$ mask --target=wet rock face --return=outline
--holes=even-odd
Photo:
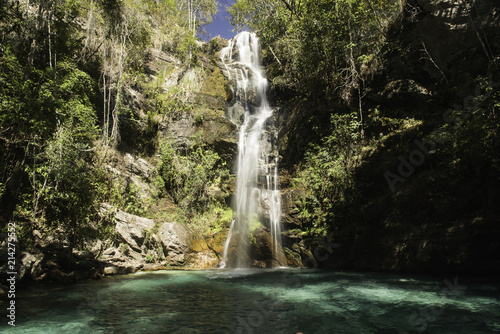
[[[270,268],[284,266],[288,265],[287,258],[280,244],[275,248],[274,240],[268,227],[264,226],[260,226],[250,233],[242,231],[236,232],[231,239],[228,249],[228,256],[226,264],[228,268],[245,267]],[[237,233],[242,233],[243,237],[239,239]],[[273,249],[277,250],[277,254],[274,254]],[[245,250],[249,249],[248,254]],[[245,245],[241,246],[243,242]]]
[[[285,255],[281,246],[275,247],[274,242],[269,229],[265,226],[261,226],[255,230],[252,234],[251,239],[251,246],[250,250],[252,261],[252,266],[257,267],[272,267],[287,266],[287,260]],[[276,249],[278,251],[276,255],[273,254],[273,249]]]
[[[231,79],[229,81],[229,86],[235,88],[231,88],[231,100],[246,101],[251,113],[253,113],[254,109],[261,105],[262,97],[258,93],[256,88],[258,85],[257,81],[259,78],[254,77],[250,71],[242,65],[239,66],[243,67],[238,71],[233,70],[230,74],[227,70],[223,69],[223,73],[228,77],[231,76]],[[248,87],[238,87],[237,81],[245,80],[249,81]],[[248,73],[244,74],[246,70]]]
[[[209,250],[205,250],[203,251],[194,253],[189,256],[189,263],[188,267],[193,268],[216,268],[219,264],[219,257],[217,257],[215,253]]]
[[[249,267],[251,264],[251,259],[250,254],[248,254],[246,250],[249,249],[250,242],[248,238],[248,231],[234,231],[230,240],[227,257],[226,266],[230,268],[245,267]]]

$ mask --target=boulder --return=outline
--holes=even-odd
[[[186,266],[192,268],[212,268],[218,266],[219,256],[201,235],[191,232],[182,224],[176,222],[162,223],[157,232],[146,237],[147,231],[151,231],[156,224],[150,219],[140,217],[124,212],[106,204],[102,204],[101,213],[112,213],[116,221],[116,231],[120,238],[118,242],[102,251],[102,258],[106,266],[104,274],[109,275],[124,274],[143,269],[148,270],[164,269],[169,266]]]
[[[44,258],[44,254],[42,253],[36,254],[34,255],[28,252],[22,252],[19,259],[18,279],[21,280],[25,278],[31,278],[31,277],[35,278],[40,275],[43,271],[41,264]]]
[[[158,231],[158,236],[163,247],[167,262],[172,265],[177,265],[184,264],[186,260],[186,255],[191,251],[188,245],[188,232],[184,226],[184,225],[174,222],[169,223],[165,223],[161,225]]]
[[[141,158],[135,157],[128,153],[124,157],[125,167],[129,172],[142,177],[147,180],[151,180],[153,174],[154,168],[145,160]]]
[[[31,277],[36,280],[39,276],[41,276],[44,272],[43,262],[45,257],[43,253],[39,253],[39,254],[34,255],[35,259],[31,266]]]
[[[105,204],[101,204],[101,212],[105,212],[114,211],[114,215],[116,222],[116,231],[119,236],[125,243],[129,245],[131,249],[140,253],[145,239],[146,230],[151,230],[155,225],[153,220],[141,217],[127,213],[121,210],[115,209],[109,205]]]

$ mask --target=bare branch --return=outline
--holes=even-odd
[[[428,56],[428,58],[432,63],[439,71],[442,75],[447,84],[449,83],[444,73],[443,72],[433,59],[429,52],[428,51],[422,39],[421,42],[424,48],[424,50]]]

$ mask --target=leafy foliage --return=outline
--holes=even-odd
[[[297,204],[298,215],[309,229],[305,232],[313,236],[325,236],[327,232],[336,222],[336,217],[341,207],[345,206],[350,199],[349,192],[354,184],[353,171],[355,166],[355,155],[358,148],[359,132],[360,123],[356,119],[355,113],[346,115],[331,115],[331,133],[323,138],[323,142],[319,145],[311,146],[305,155],[305,162],[294,181],[295,188],[304,189],[304,194]]]
[[[439,147],[438,152],[447,162],[451,161],[450,166],[459,175],[456,179],[461,179],[466,172],[476,177],[482,174],[488,174],[490,178],[489,183],[493,185],[499,181],[500,164],[498,158],[500,151],[499,137],[500,127],[498,120],[498,113],[500,109],[500,84],[492,82],[485,78],[479,76],[477,90],[474,95],[464,100],[464,105],[457,106],[456,110],[450,110],[445,115],[448,122],[441,127],[440,131],[443,135],[444,143]]]
[[[137,189],[130,185],[121,196],[115,196],[116,189],[104,166],[106,148],[111,138],[118,142],[122,130],[124,138],[135,133],[126,121],[121,128],[117,123],[129,111],[125,106],[123,98],[124,84],[131,84],[130,76],[141,75],[151,47],[168,49],[169,45],[174,47],[174,53],[184,53],[179,46],[186,41],[192,44],[196,43],[185,22],[185,15],[177,1],[131,0],[80,0],[28,1],[9,0],[0,2],[0,157],[0,226],[5,226],[11,218],[17,221],[19,241],[24,246],[29,244],[33,229],[45,233],[61,233],[69,243],[70,248],[82,245],[85,239],[95,237],[107,229],[106,222],[98,216],[99,203],[120,197],[120,203],[132,210],[137,202]],[[140,151],[150,153],[155,150],[158,122],[150,112],[142,130],[136,135],[144,141],[139,146]],[[210,10],[196,13],[205,19],[196,21],[196,29],[200,28],[213,13],[216,3],[208,0],[203,2]],[[198,152],[200,162],[204,155]]]
[[[226,166],[225,162],[221,160],[218,154],[205,146],[193,147],[186,155],[182,155],[177,152],[169,142],[163,142],[160,147],[162,159],[160,169],[160,173],[164,181],[166,189],[179,207],[184,213],[189,220],[197,212],[201,213],[207,210],[215,197],[208,195],[213,190],[220,189],[223,180],[229,177],[229,171]]]
[[[298,1],[293,0],[287,1],[282,0],[264,1],[238,0],[229,10],[232,24],[240,30],[247,27],[258,32],[263,42],[263,49],[269,49],[271,62],[270,69],[274,84],[294,89],[306,95],[329,96],[335,93],[349,100],[354,91],[361,85],[362,78],[361,71],[362,63],[379,53],[388,23],[397,12],[391,2],[365,0],[361,1],[345,0],[336,1],[328,0],[314,1],[310,0]]]

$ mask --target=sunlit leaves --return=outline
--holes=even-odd
[[[359,134],[359,123],[355,114],[332,115],[331,122],[331,133],[325,137],[320,145],[310,145],[305,157],[305,163],[301,168],[295,181],[295,187],[304,189],[304,194],[296,205],[299,215],[312,236],[324,236],[336,223],[336,210],[344,205],[347,198],[347,194],[354,183],[353,174],[353,157],[356,151],[356,144]]]
[[[210,187],[219,187],[222,179],[228,177],[229,171],[217,153],[205,146],[193,147],[186,155],[182,155],[173,148],[172,144],[168,142],[163,142],[160,148],[162,160],[160,168],[160,173],[164,181],[165,185],[167,191],[184,213],[189,217],[196,213],[202,213],[208,209],[213,200],[208,194]]]
[[[261,38],[264,50],[268,47],[273,48],[273,56],[280,60],[271,64],[270,73],[272,77],[282,77],[272,81],[276,83],[293,83],[295,88],[303,94],[330,95],[340,91],[353,88],[359,79],[353,81],[353,73],[359,65],[357,58],[362,55],[376,54],[379,50],[384,37],[384,30],[394,10],[392,5],[382,2],[343,0],[318,0],[286,1],[281,0],[265,1],[238,0],[229,10],[232,24],[239,29],[248,28],[257,32]]]

